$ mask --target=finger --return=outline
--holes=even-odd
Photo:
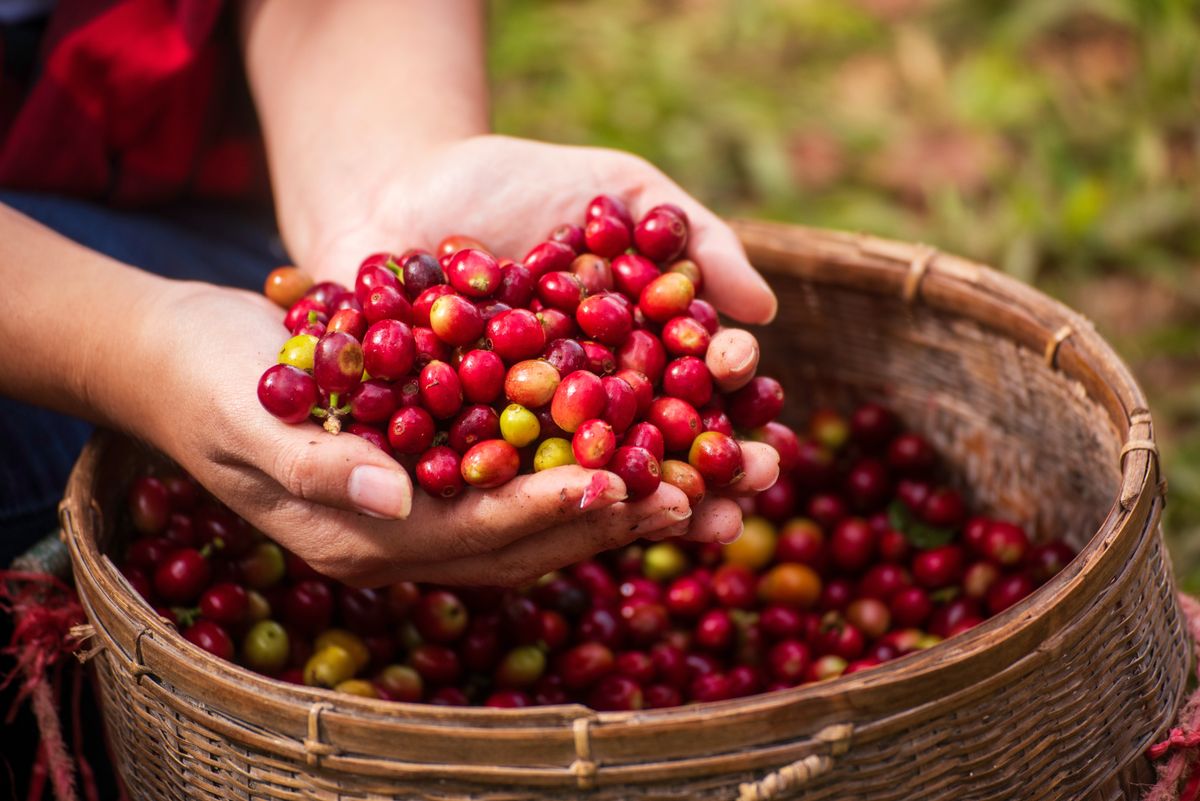
[[[752,379],[757,368],[760,354],[758,343],[755,337],[748,332],[738,329],[725,328],[719,331],[712,339],[706,354],[706,363],[718,387],[724,392],[731,392],[741,388]]]
[[[444,563],[429,563],[407,571],[427,581],[450,584],[488,583],[515,586],[525,584],[549,572],[591,557],[600,552],[618,548],[647,535],[674,527],[685,527],[692,514],[685,495],[672,485],[662,484],[652,495],[638,501],[617,503],[607,508],[591,511],[569,524],[551,527],[519,540],[494,552]]]
[[[639,193],[633,204],[634,215],[639,216],[660,203],[669,202],[679,206],[688,214],[689,230],[687,255],[700,266],[704,277],[704,295],[721,311],[742,322],[764,324],[774,319],[778,305],[775,295],[765,280],[751,265],[738,238],[727,224],[663,174],[655,172],[664,186],[652,182]]]
[[[492,552],[534,532],[558,525],[578,525],[577,521],[591,512],[617,504],[626,498],[627,492],[623,481],[613,473],[569,465],[518,477],[500,487],[489,490],[469,490],[451,502],[418,493],[411,522],[426,528],[440,541],[431,544],[430,558],[457,558]]]
[[[735,500],[721,497],[707,497],[694,509],[691,527],[686,536],[688,540],[707,543],[718,542],[727,544],[740,536],[742,529],[742,512]]]
[[[779,456],[775,449],[764,443],[748,441],[739,441],[742,454],[744,475],[726,490],[731,493],[752,494],[762,492],[775,484],[779,476]]]
[[[315,504],[392,520],[407,518],[412,508],[413,490],[410,476],[395,460],[362,438],[346,434],[332,436],[311,426],[291,426],[271,419],[268,442],[251,442],[250,446],[272,456],[261,468],[274,479],[292,496]],[[253,454],[245,454],[251,463],[262,461]]]

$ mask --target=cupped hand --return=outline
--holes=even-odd
[[[636,219],[655,205],[671,202],[683,208],[691,222],[687,253],[704,270],[704,297],[729,316],[746,323],[769,323],[778,307],[773,292],[748,261],[736,235],[725,223],[645,160],[622,151],[557,145],[487,134],[446,144],[417,160],[400,151],[390,155],[396,163],[372,163],[369,174],[344,173],[344,185],[317,194],[299,207],[306,210],[281,219],[283,234],[296,261],[318,275],[352,285],[357,267],[367,253],[416,247],[431,249],[448,234],[463,234],[476,238],[498,255],[520,260],[532,246],[545,239],[556,226],[566,222],[582,223],[583,209],[596,194],[611,194],[625,201]]]
[[[157,301],[143,329],[154,332],[141,357],[161,367],[154,390],[156,403],[138,403],[140,418],[130,426],[151,440],[240,515],[325,574],[358,585],[376,586],[405,579],[452,584],[521,584],[551,570],[643,537],[690,536],[710,539],[735,537],[740,525],[717,498],[692,511],[683,492],[665,483],[645,500],[627,501],[624,484],[614,474],[571,466],[520,477],[496,490],[467,492],[449,501],[415,491],[403,466],[365,440],[347,433],[332,436],[311,423],[289,426],[263,410],[256,394],[259,375],[274,362],[286,333],[280,324],[281,312],[260,295],[199,284],[175,284]],[[751,448],[744,486],[764,484],[774,481],[774,454],[756,455]],[[589,504],[580,504],[590,487]]]

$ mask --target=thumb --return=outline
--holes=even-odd
[[[281,425],[272,438],[269,452],[276,454],[263,469],[292,495],[312,503],[365,514],[384,519],[407,519],[412,507],[413,491],[411,478],[401,465],[367,440],[349,433],[331,435],[308,426]]]

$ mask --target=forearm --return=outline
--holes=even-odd
[[[146,403],[145,385],[152,380],[157,365],[140,363],[138,357],[150,333],[142,328],[143,312],[164,289],[167,282],[78,245],[0,203],[0,271],[6,290],[6,312],[0,316],[0,341],[4,342],[0,365],[0,394],[88,419],[101,424],[124,426],[141,413],[140,405]],[[121,386],[141,385],[141,392],[122,392]],[[130,378],[142,374],[142,380],[118,381],[119,376]]]
[[[488,120],[482,12],[479,0],[359,0],[336,2],[325,0],[248,0],[243,13],[242,38],[247,72],[264,131],[281,226],[291,249],[304,253],[308,248],[307,227],[329,221],[305,219],[314,213],[313,193],[346,186],[346,180],[387,162],[394,167],[398,159],[415,163],[439,143],[487,132]]]

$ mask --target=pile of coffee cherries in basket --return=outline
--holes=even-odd
[[[744,535],[727,546],[676,541],[639,542],[549,574],[521,589],[439,587],[403,582],[379,589],[354,589],[325,578],[247,524],[182,475],[141,476],[129,491],[129,521],[134,533],[121,564],[128,582],[190,641],[213,654],[283,680],[398,701],[505,707],[581,702],[600,710],[631,710],[727,699],[830,679],[898,659],[969,629],[1019,601],[1063,568],[1075,553],[1058,539],[1034,545],[1019,525],[971,514],[930,444],[878,404],[866,404],[846,416],[827,410],[815,412],[800,435],[776,422],[760,433],[780,452],[782,472],[777,484],[746,503]]]
[[[621,200],[599,195],[586,208],[586,225],[563,224],[518,262],[493,256],[479,243],[462,236],[449,237],[433,252],[370,255],[360,266],[353,290],[328,281],[314,286],[293,268],[281,268],[268,279],[266,293],[287,310],[283,325],[293,334],[258,384],[259,400],[268,411],[291,424],[318,418],[331,433],[344,429],[369,440],[410,467],[422,489],[434,496],[453,497],[468,486],[493,489],[526,472],[575,463],[588,468],[606,468],[622,477],[632,500],[650,495],[664,479],[693,496],[732,484],[743,475],[742,453],[732,434],[763,426],[777,416],[785,403],[779,381],[760,375],[730,394],[716,388],[705,358],[719,321],[713,306],[695,296],[703,283],[700,268],[682,256],[688,237],[687,215],[673,204],[654,207],[636,225]]]

